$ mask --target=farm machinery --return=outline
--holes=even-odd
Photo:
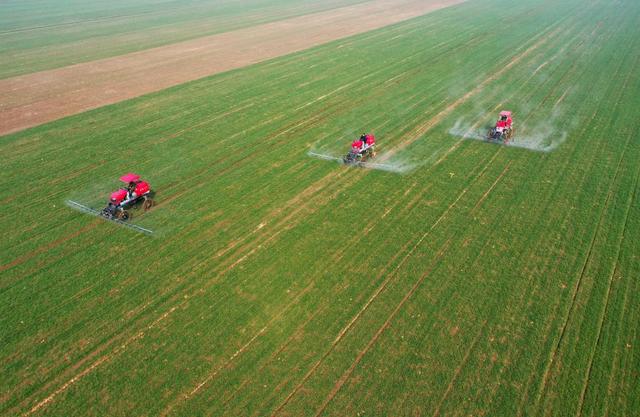
[[[360,138],[352,142],[350,151],[343,157],[343,162],[346,164],[351,164],[363,162],[376,156],[375,147],[375,137],[371,134],[365,134],[363,133]]]
[[[502,111],[494,127],[489,130],[487,138],[490,140],[506,143],[513,137],[514,130],[512,115],[512,111]]]
[[[125,222],[131,218],[128,209],[140,203],[145,211],[149,209],[153,206],[154,202],[152,198],[153,193],[148,182],[141,180],[139,175],[131,173],[121,176],[119,180],[127,185],[111,193],[107,206],[101,210],[97,210],[74,201],[68,200],[67,205],[83,212],[99,216],[112,221],[122,224],[139,231],[150,234],[153,233],[152,231],[130,223]]]
[[[110,199],[106,207],[101,211],[101,215],[109,219],[127,220],[130,216],[126,209],[142,201],[142,207],[145,211],[152,207],[153,201],[150,196],[151,192],[149,183],[140,180],[140,175],[129,173],[119,177],[121,181],[128,185],[126,188],[121,188],[111,194]]]

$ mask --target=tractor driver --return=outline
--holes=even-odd
[[[367,137],[366,133],[362,133],[359,139],[359,140],[361,143],[361,149],[364,149],[367,145]]]
[[[136,182],[130,181],[127,187],[127,199],[130,199],[135,197]]]

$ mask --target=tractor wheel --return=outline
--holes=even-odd
[[[119,211],[116,216],[118,220],[126,221],[127,220],[131,217],[128,211],[124,210],[120,211]]]
[[[149,198],[145,198],[145,199],[142,206],[144,211],[146,211],[153,207],[154,203],[155,204],[153,199]]]

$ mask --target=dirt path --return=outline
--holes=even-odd
[[[111,58],[0,80],[0,136],[64,117],[152,92],[221,72],[245,66],[395,23],[459,3],[466,0],[373,0],[366,3],[336,9],[201,38]]]

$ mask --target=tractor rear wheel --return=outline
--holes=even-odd
[[[143,210],[147,211],[148,210],[153,207],[154,203],[155,204],[153,199],[149,198],[146,198],[143,203]]]
[[[130,214],[126,210],[122,210],[118,212],[116,216],[118,220],[126,221],[127,220],[130,218]]]

